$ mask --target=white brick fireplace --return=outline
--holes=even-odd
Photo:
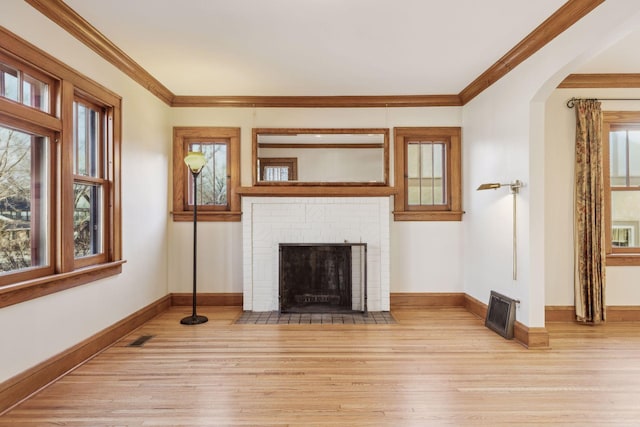
[[[243,292],[244,310],[259,311],[279,310],[279,243],[367,243],[368,311],[388,311],[390,307],[389,238],[389,224],[390,220],[389,197],[242,197],[243,225]]]

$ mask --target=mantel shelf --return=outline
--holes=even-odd
[[[396,190],[394,187],[382,186],[377,187],[369,186],[338,186],[322,185],[320,186],[293,186],[289,187],[279,186],[263,186],[241,187],[237,189],[237,193],[242,196],[265,197],[363,197],[388,197],[396,194]]]

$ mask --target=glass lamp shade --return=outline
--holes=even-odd
[[[188,152],[187,156],[184,159],[185,164],[188,166],[192,173],[196,174],[200,172],[206,163],[206,160],[204,154],[200,152]]]

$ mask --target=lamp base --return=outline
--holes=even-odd
[[[206,323],[209,319],[205,316],[197,315],[192,315],[181,319],[180,323],[186,325],[194,325]]]

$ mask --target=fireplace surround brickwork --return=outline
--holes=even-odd
[[[251,311],[273,311],[279,309],[279,243],[342,243],[347,242],[368,243],[367,260],[368,309],[372,311],[388,311],[390,307],[389,238],[390,208],[389,197],[242,197],[243,225],[243,309]]]

